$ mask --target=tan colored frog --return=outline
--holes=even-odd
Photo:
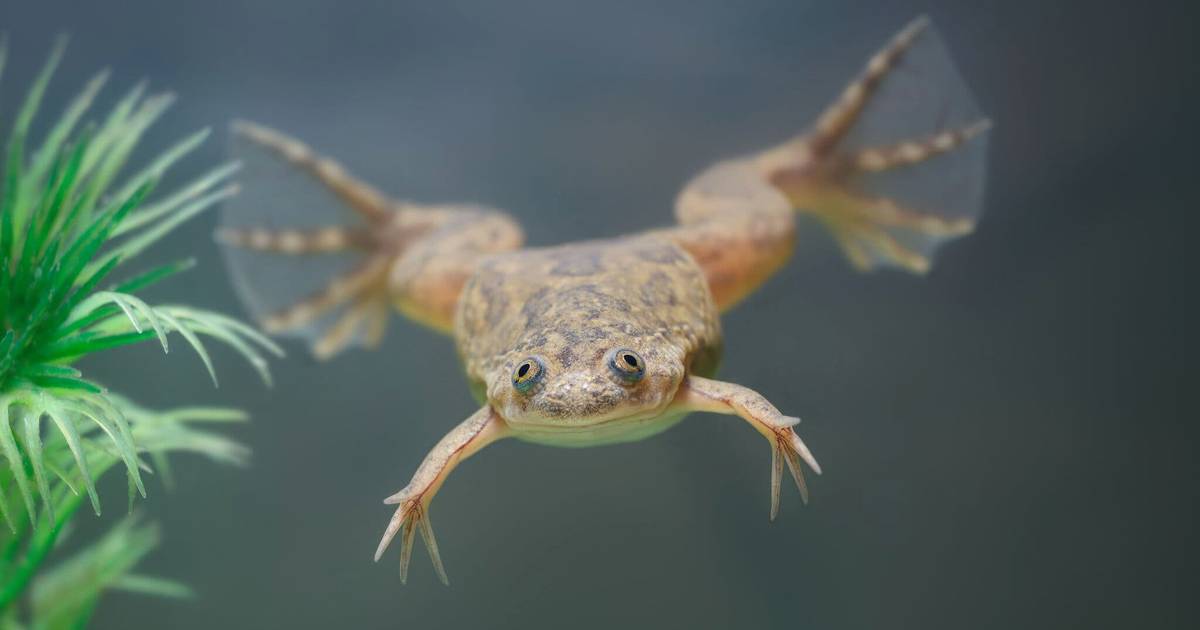
[[[882,145],[848,149],[846,139],[893,67],[898,66],[928,23],[920,18],[895,36],[804,135],[758,154],[717,164],[688,183],[676,201],[677,226],[614,239],[522,250],[522,230],[508,215],[483,207],[428,206],[392,201],[297,141],[260,126],[240,122],[239,133],[309,173],[335,193],[363,219],[359,226],[293,230],[226,228],[218,236],[238,248],[294,255],[362,251],[362,263],[298,304],[263,315],[263,326],[275,332],[303,329],[334,312],[331,323],[314,334],[314,353],[325,358],[358,340],[369,346],[379,342],[390,305],[417,322],[453,335],[480,409],[451,431],[431,450],[406,487],[384,501],[398,506],[377,549],[376,560],[401,531],[401,580],[406,579],[415,533],[422,534],[439,577],[447,581],[428,517],[431,500],[454,467],[484,446],[508,436],[550,445],[578,447],[642,439],[668,428],[691,412],[701,411],[740,416],[767,439],[772,451],[771,518],[776,516],[785,466],[807,502],[802,462],[819,474],[818,463],[795,431],[799,419],[784,415],[759,393],[737,384],[711,380],[723,344],[718,315],[765,282],[792,254],[795,211],[811,212],[831,229],[852,262],[863,269],[879,264],[925,273],[936,244],[971,231],[978,202],[953,219],[909,209],[888,198],[864,193],[863,175],[908,168],[950,152],[988,128],[981,120]]]

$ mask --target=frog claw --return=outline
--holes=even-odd
[[[404,490],[384,500],[389,504],[400,504],[388,525],[375,553],[374,560],[378,561],[397,534],[401,534],[400,578],[402,583],[406,583],[410,564],[415,534],[419,531],[428,551],[436,573],[443,584],[449,586],[449,581],[440,554],[429,517],[427,504],[419,494],[416,498],[406,499]]]
[[[791,427],[774,429],[771,437],[772,447],[772,463],[770,520],[774,521],[777,516],[780,503],[783,470],[785,463],[800,493],[803,503],[808,504],[809,495],[801,464],[802,459],[816,474],[821,474],[821,468],[807,447]]]

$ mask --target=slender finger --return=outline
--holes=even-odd
[[[397,509],[389,523],[378,546],[373,559],[377,562],[381,557],[405,521],[404,506]]]
[[[425,543],[436,572],[439,578],[444,585],[449,586],[449,581],[440,554],[429,518],[428,512],[426,510],[417,521],[417,525],[420,529],[421,535]]]
[[[779,455],[780,447],[776,444],[772,449],[771,497],[770,519],[773,523],[777,516],[780,503],[782,472],[784,463],[782,459]]]
[[[400,565],[400,577],[402,584],[406,584],[412,554],[415,529],[413,521],[411,517],[402,537]]]
[[[793,451],[788,449],[784,451],[789,471],[800,493],[803,503],[807,505],[809,500],[809,494],[806,482],[800,465],[799,456]]]
[[[796,452],[808,465],[817,475],[823,474],[821,468],[809,449],[799,436],[793,432],[791,439],[791,443],[792,447]]]

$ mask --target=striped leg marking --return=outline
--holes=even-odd
[[[222,228],[216,234],[217,240],[224,244],[250,250],[294,255],[328,253],[336,253],[355,250],[370,250],[375,244],[370,232],[366,228],[327,227],[310,230],[279,230],[275,231],[255,228],[242,229],[238,228]]]

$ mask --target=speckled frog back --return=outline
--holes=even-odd
[[[541,355],[564,367],[588,358],[588,353],[614,347],[631,347],[644,355],[646,361],[681,360],[699,375],[713,372],[719,358],[721,337],[718,313],[703,272],[690,255],[671,242],[652,235],[519,251],[490,257],[467,283],[461,295],[454,334],[468,377],[477,388],[499,369],[506,375],[518,360],[530,355]]]

